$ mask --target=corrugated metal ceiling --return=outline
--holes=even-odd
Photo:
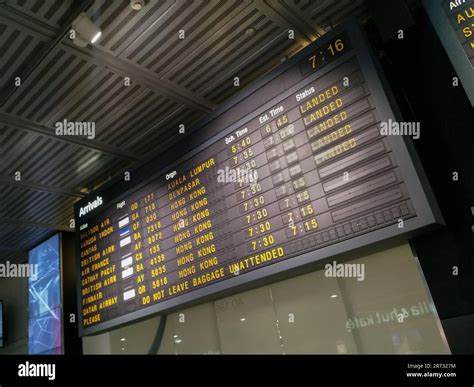
[[[233,77],[239,76],[243,88],[315,39],[327,29],[352,16],[364,20],[368,14],[365,0],[320,0],[316,1],[288,0],[193,1],[175,0],[149,0],[140,12],[132,10],[128,1],[95,0],[83,1],[63,0],[7,1],[0,2],[0,261],[24,257],[24,252],[56,231],[68,229],[73,213],[73,204],[84,192],[97,186],[135,161],[182,139],[178,133],[178,127],[182,122],[188,127],[242,88],[233,87]],[[69,38],[70,23],[83,10],[104,33],[98,44],[82,48],[75,46]],[[54,136],[54,124],[63,120],[96,122],[96,137],[92,139]],[[295,29],[296,39],[288,40],[288,29]],[[21,181],[15,180],[15,172],[21,172]],[[185,38],[180,40],[179,30],[184,30]],[[15,85],[16,77],[21,78],[21,86]],[[130,86],[125,86],[125,77],[130,78]]]

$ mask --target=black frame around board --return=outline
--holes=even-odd
[[[465,38],[462,33],[462,28],[466,27],[474,32],[474,27],[470,27],[474,24],[474,19],[469,20],[456,29],[455,21],[457,13],[462,13],[465,9],[474,7],[474,0],[468,0],[464,3],[461,3],[452,9],[448,8],[450,3],[456,3],[456,1],[442,0],[423,0],[423,4],[428,13],[434,27],[450,59],[459,78],[461,86],[463,87],[469,99],[472,106],[474,106],[474,50],[470,49],[467,45],[473,42],[474,35],[469,38]]]
[[[0,348],[4,347],[5,341],[5,330],[4,307],[4,301],[0,299]]]
[[[152,181],[167,174],[177,166],[197,155],[212,144],[222,140],[254,118],[263,114],[283,100],[293,95],[307,85],[309,81],[318,79],[352,58],[356,58],[376,108],[379,121],[400,120],[396,106],[389,103],[390,94],[379,68],[368,48],[368,44],[359,26],[354,22],[349,22],[334,29],[282,64],[269,74],[224,104],[217,110],[189,129],[186,139],[154,159],[146,161],[131,171],[133,177],[131,182],[124,181],[121,175],[75,204],[75,220],[77,228],[88,219],[92,219],[144,187]],[[82,323],[81,270],[79,258],[77,264],[79,331],[81,336],[97,333],[162,312],[176,310],[184,306],[217,298],[314,269],[337,256],[387,239],[400,238],[406,239],[416,231],[442,223],[442,218],[411,143],[400,136],[388,136],[384,138],[394,155],[410,200],[416,215],[404,220],[404,226],[401,230],[395,223],[310,251],[235,276],[216,283],[207,285],[158,303],[85,328]],[[285,73],[308,60],[311,54],[342,34],[350,38],[351,48],[295,85],[279,91],[271,81],[278,82],[280,88],[285,85]],[[79,209],[98,196],[102,197],[103,205],[79,219]],[[76,254],[80,258],[80,232],[76,232]],[[262,99],[262,93],[270,96]]]

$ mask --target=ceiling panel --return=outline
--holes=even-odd
[[[132,146],[131,150],[136,153],[148,152],[157,154],[159,150],[164,149],[179,141],[184,139],[183,135],[179,133],[179,125],[184,124],[185,128],[189,128],[195,122],[206,115],[202,112],[190,111],[180,111],[178,115],[172,117],[163,128],[161,124],[157,127],[151,126],[149,130],[143,132],[134,139],[131,144]]]
[[[55,232],[53,231],[38,227],[23,225],[20,227],[12,224],[0,223],[0,247],[3,249],[7,249],[12,254],[22,251],[26,251],[44,240]]]
[[[82,87],[96,82],[96,78],[98,69],[96,65],[88,63],[86,60],[78,58],[77,56],[62,49],[56,49],[51,54],[49,60],[42,63],[35,77],[31,80],[30,84],[18,93],[6,106],[6,112],[43,124],[47,121],[48,114],[62,108],[66,104],[73,98],[77,101],[80,101],[87,97]]]
[[[61,26],[71,14],[74,10],[74,0],[6,0],[4,4],[32,18],[37,19],[52,26]]]
[[[129,48],[124,54],[130,59],[136,61],[161,76],[167,76],[166,72],[174,68],[175,64],[185,65],[194,59],[206,55],[205,50],[212,40],[218,37],[226,36],[223,28],[225,24],[234,24],[239,22],[241,18],[241,13],[247,14],[250,1],[240,1],[228,2],[216,1],[212,2],[202,1],[195,2],[190,7],[179,1],[167,14],[162,23],[157,24],[143,36],[140,44]],[[179,31],[184,31],[184,39],[180,37]],[[228,42],[232,42],[229,37]],[[195,51],[199,48],[199,52]]]
[[[32,191],[23,190],[19,187],[2,187],[2,203],[0,208],[1,218],[7,218],[19,220],[33,221],[40,223],[62,225],[69,225],[69,221],[73,216],[73,205],[77,198],[62,196],[46,192]]]
[[[17,88],[15,81],[18,76],[21,81],[29,68],[29,64],[42,52],[47,42],[47,38],[40,36],[36,36],[11,22],[11,21],[3,17],[0,9],[0,104],[1,107],[8,95]]]
[[[144,8],[139,12],[132,10],[129,6],[129,2],[125,1],[115,1],[103,2],[99,7],[96,1],[97,6],[91,7],[88,14],[95,23],[100,26],[103,32],[103,36],[99,43],[101,47],[119,56],[125,49],[142,36],[145,31],[161,23],[163,17],[169,9],[176,5],[176,1],[168,0],[164,0],[158,1],[154,0],[148,2]]]
[[[268,72],[279,64],[288,57],[304,47],[300,44],[292,41],[287,38],[287,31],[275,36],[274,32],[271,31],[261,39],[268,40],[267,44],[260,48],[255,46],[260,45],[258,41],[249,47],[251,55],[244,55],[243,51],[237,49],[228,55],[234,57],[239,65],[234,65],[229,69],[224,66],[216,66],[219,73],[214,76],[221,81],[216,85],[211,82],[212,77],[207,74],[202,74],[201,78],[197,80],[195,87],[207,98],[218,104],[223,102],[235,93],[240,88],[250,84],[260,76]],[[236,88],[233,82],[235,76],[239,77],[240,87]],[[236,59],[240,57],[244,59]]]
[[[0,176],[13,179],[15,172],[20,171],[22,179],[33,182],[62,188],[66,190],[74,190],[79,191],[84,188],[88,188],[109,177],[115,171],[119,171],[129,163],[109,155],[63,142],[55,141],[40,135],[28,133],[14,128],[0,127],[0,136],[2,143],[0,150],[2,154],[2,161],[0,165]]]
[[[368,14],[367,2],[364,0],[264,0],[264,1],[283,14],[290,13],[294,13],[310,25],[318,24],[323,27],[334,26],[349,18],[354,18],[360,21],[364,21]]]

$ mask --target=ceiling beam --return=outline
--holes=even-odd
[[[58,231],[68,231],[70,232],[75,230],[66,225],[46,223],[41,222],[37,222],[25,219],[2,217],[0,215],[0,224],[5,224],[23,226],[33,227],[53,230]]]
[[[173,100],[198,110],[206,112],[210,112],[216,109],[217,105],[185,88],[174,82],[159,78],[154,72],[149,70],[143,66],[138,65],[133,62],[120,59],[104,51],[98,46],[89,45],[84,48],[76,46],[71,40],[65,37],[70,28],[70,23],[55,33],[51,26],[41,21],[27,15],[10,7],[0,4],[0,15],[30,31],[46,39],[54,39],[45,52],[41,59],[28,74],[29,78],[35,75],[41,69],[40,63],[55,49],[60,47],[95,64],[109,69],[118,75],[124,77],[130,77],[131,81],[147,88],[157,93],[168,97]],[[0,102],[0,106],[5,105],[19,88],[16,88],[7,98]],[[26,80],[22,81],[23,86]]]
[[[40,22],[31,15],[23,12],[15,8],[10,6],[3,1],[0,1],[0,17],[6,21],[15,23],[15,27],[23,32],[28,32],[40,36],[49,40],[51,40],[55,38],[59,32],[59,29],[48,24],[44,22]]]
[[[16,181],[9,177],[4,175],[0,175],[0,184],[7,185],[15,187],[24,189],[51,193],[63,196],[68,196],[78,198],[84,198],[87,194],[79,191],[71,190],[66,190],[59,187],[51,186],[26,180]]]
[[[102,153],[111,155],[117,158],[131,161],[135,161],[139,159],[140,155],[106,144],[73,136],[56,136],[54,128],[43,126],[35,122],[7,113],[0,112],[0,124],[6,125],[18,129],[27,131],[51,138],[61,142],[75,145],[92,150],[98,151]]]
[[[62,47],[67,48],[75,54],[81,56],[89,62],[97,65],[106,67],[118,75],[124,77],[129,77],[131,82],[135,82],[159,94],[198,110],[206,112],[210,112],[216,109],[217,105],[210,101],[197,95],[174,82],[159,78],[154,72],[149,70],[143,66],[138,65],[133,62],[120,59],[94,46],[84,48],[76,46],[72,41],[64,40]]]
[[[265,1],[256,1],[254,6],[276,23],[282,27],[294,30],[306,44],[306,46],[321,36],[325,34],[325,30],[320,26],[316,24],[314,25],[310,25],[298,15],[294,14],[294,10],[290,9],[285,13],[283,14]]]

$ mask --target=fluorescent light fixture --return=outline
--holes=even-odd
[[[102,34],[101,30],[94,24],[83,11],[72,23],[72,28],[76,34],[74,41],[74,43],[80,46],[96,43]]]
[[[77,171],[79,173],[81,172],[87,168],[92,164],[97,161],[100,157],[100,156],[101,155],[97,154],[93,156],[89,158],[89,159],[78,166]]]
[[[92,44],[96,42],[100,37],[102,34],[102,32],[100,31],[92,38],[91,42]]]

